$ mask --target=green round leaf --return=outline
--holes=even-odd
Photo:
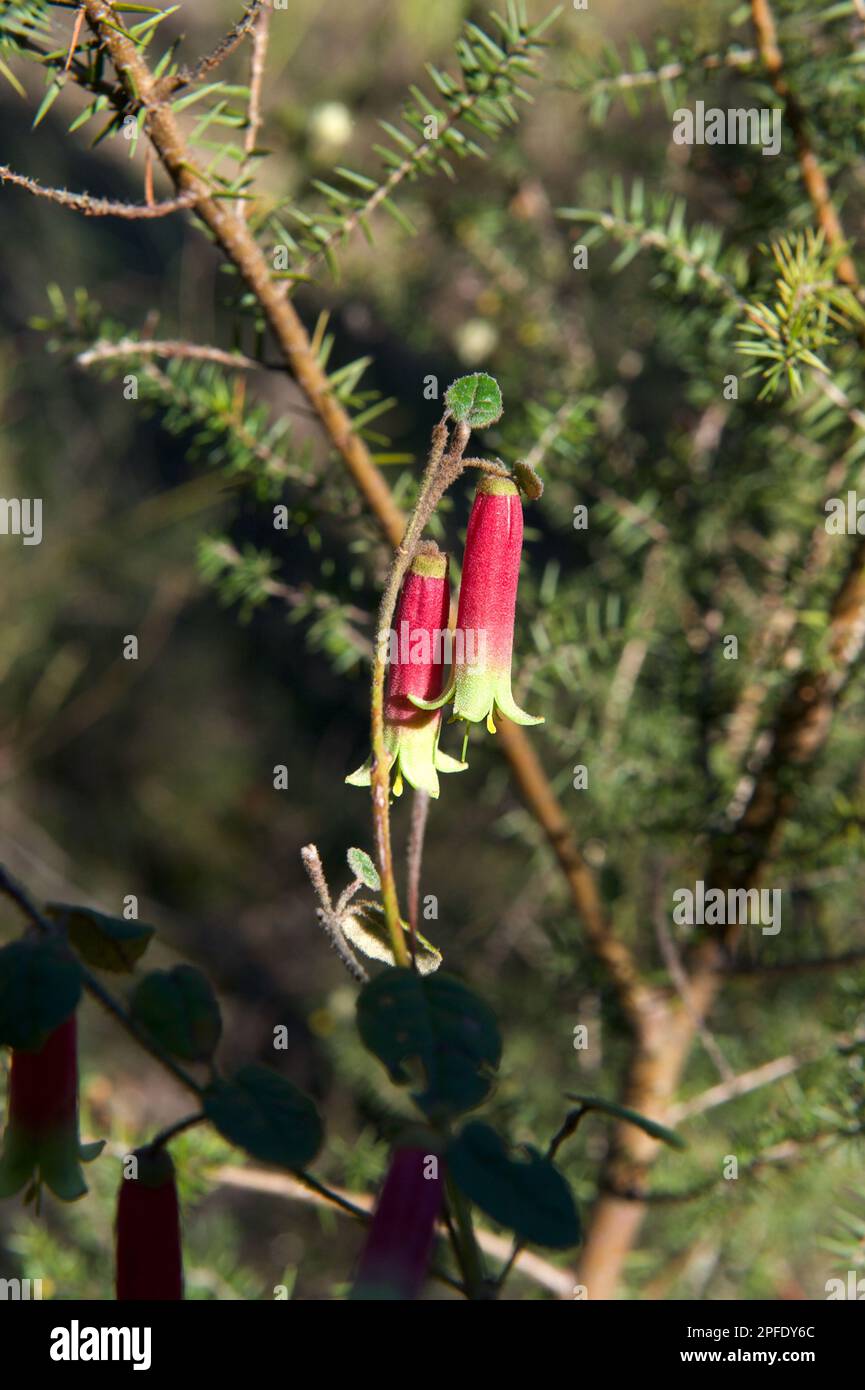
[[[395,1084],[407,1084],[413,1077],[405,1064],[416,1062],[423,1068],[425,1086],[411,1095],[413,1100],[426,1114],[442,1116],[472,1109],[488,1095],[501,1055],[501,1041],[496,1020],[490,1008],[459,981],[442,973],[421,977],[408,970],[390,970],[364,987],[358,1000],[358,1027],[363,1044],[383,1062]]]
[[[81,968],[64,943],[56,940],[27,940],[14,941],[0,950],[0,1044],[27,1051],[38,1050],[53,1031],[75,1011],[81,995]]]
[[[456,379],[447,390],[445,402],[456,422],[466,422],[474,429],[482,429],[496,422],[503,414],[503,403],[500,389],[494,378],[486,374],[478,373]]]
[[[491,1126],[473,1121],[464,1128],[447,1150],[448,1171],[460,1190],[486,1214],[525,1241],[555,1249],[564,1249],[577,1243],[581,1237],[579,1216],[570,1187],[560,1172],[534,1149],[526,1148],[526,1158],[513,1158],[504,1142]]]
[[[154,928],[137,921],[113,917],[89,908],[63,904],[49,904],[45,914],[54,920],[64,921],[70,942],[88,964],[96,968],[114,972],[130,972],[143,954],[154,934]]]
[[[258,1161],[296,1170],[305,1167],[317,1154],[323,1138],[322,1124],[313,1101],[292,1084],[268,1068],[253,1064],[242,1068],[231,1081],[218,1081],[209,1086],[204,1095],[204,1110],[210,1120],[225,1139],[241,1148]]]
[[[350,868],[356,879],[360,880],[366,887],[375,892],[379,891],[381,886],[379,874],[371,857],[361,849],[351,847],[347,852],[347,860]]]
[[[210,1058],[218,1045],[221,1034],[221,1019],[218,1005],[207,978],[198,970],[186,964],[167,971],[153,971],[142,980],[131,998],[132,1018],[172,1055],[188,1061],[203,1061]]]

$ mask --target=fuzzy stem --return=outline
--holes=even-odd
[[[416,955],[420,883],[424,842],[430,799],[428,791],[417,790],[414,795],[407,860],[407,873],[408,917],[411,934],[411,948],[413,965]]]
[[[164,1146],[180,1134],[201,1123],[206,1122],[207,1118],[203,1112],[198,1112],[182,1119],[165,1128],[156,1135],[147,1147],[151,1152],[155,1152]]]

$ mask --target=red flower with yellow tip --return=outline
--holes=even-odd
[[[403,778],[411,787],[439,797],[438,774],[464,770],[466,765],[439,749],[441,717],[436,708],[418,708],[414,700],[433,700],[441,690],[450,605],[446,555],[431,546],[416,554],[402,587],[395,617],[395,628],[389,635],[392,648],[384,706],[384,739],[389,768],[394,773],[393,790],[398,797],[403,789]],[[365,786],[370,784],[371,764],[371,759],[345,780],[352,785]]]
[[[488,474],[481,479],[469,519],[460,592],[457,631],[463,643],[456,646],[457,657],[451,682],[443,694],[434,699],[410,695],[413,704],[424,710],[436,710],[453,699],[453,718],[474,722],[486,721],[489,731],[495,733],[494,715],[498,713],[523,726],[543,723],[543,717],[528,714],[517,706],[510,689],[516,601],[523,536],[522,504],[517,484],[504,477]]]

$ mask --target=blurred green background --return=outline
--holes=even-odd
[[[329,1137],[317,1170],[332,1183],[370,1193],[384,1167],[392,1118],[408,1105],[361,1049],[352,1026],[354,988],[320,934],[298,850],[314,841],[338,889],[347,845],[371,846],[367,797],[341,780],[366,755],[368,643],[386,552],[289,380],[274,371],[247,384],[275,419],[286,414],[321,483],[285,492],[292,526],[272,539],[269,503],[164,427],[160,408],[124,399],[122,377],[83,372],[31,325],[55,283],[71,303],[79,285],[127,328],[254,350],[250,326],[236,334],[216,253],[183,215],[146,223],[84,218],[6,186],[1,194],[0,495],[44,498],[44,541],[36,548],[0,540],[0,817],[4,860],[37,896],[120,911],[128,893],[160,934],[150,963],[192,960],[212,977],[227,1020],[222,1062],[273,1061],[272,1028],[287,1024],[291,1046],[275,1063],[321,1103]],[[565,399],[577,413],[540,464],[549,485],[542,505],[530,507],[514,681],[518,702],[547,714],[545,730],[531,732],[622,931],[658,980],[665,974],[653,923],[655,886],[693,883],[701,840],[734,780],[717,738],[746,678],[707,651],[705,615],[719,612],[747,650],[763,619],[755,597],[816,518],[825,463],[843,434],[840,423],[809,439],[804,403],[757,404],[748,385],[702,471],[692,447],[725,371],[742,370],[700,299],[680,296],[648,258],[612,277],[607,248],[592,249],[590,274],[571,269],[573,230],[555,209],[605,205],[613,175],[688,198],[688,221],[710,220],[750,255],[780,228],[805,220],[794,173],[746,148],[684,151],[670,143],[670,115],[651,92],[635,114],[618,102],[594,122],[573,87],[580,66],[661,34],[697,52],[752,38],[726,3],[629,5],[609,2],[560,16],[520,123],[480,160],[402,190],[417,236],[379,215],[374,249],[357,237],[340,253],[341,278],[300,287],[295,300],[309,329],[329,309],[336,365],[372,354],[364,384],[397,401],[377,425],[415,467],[389,466],[389,478],[405,500],[441,407],[422,388],[483,367],[500,379],[507,413],[484,452],[524,457]],[[729,1065],[740,1070],[809,1045],[828,1059],[687,1125],[690,1152],[661,1159],[657,1187],[684,1191],[717,1173],[721,1154],[751,1155],[795,1136],[802,1161],[767,1166],[692,1202],[657,1205],[629,1267],[626,1297],[817,1298],[858,1241],[844,1212],[863,1213],[861,1159],[852,1145],[824,1147],[825,1116],[861,1112],[861,1064],[832,1054],[831,1038],[860,1019],[863,973],[851,973],[731,984],[712,1025]],[[607,982],[588,950],[559,874],[488,735],[475,734],[469,774],[450,779],[431,815],[422,891],[437,894],[440,916],[423,930],[500,1014],[507,1046],[493,1113],[514,1139],[547,1142],[573,1089],[617,1096],[627,1039]],[[272,16],[260,179],[267,193],[315,204],[311,181],[339,163],[376,175],[377,118],[393,119],[427,61],[449,70],[462,21],[486,12],[461,0],[300,0]],[[112,1297],[111,1228],[120,1154],[187,1110],[183,1095],[88,1002],[82,1019],[85,1135],[109,1137],[109,1153],[88,1170],[92,1196],[69,1210],[49,1200],[39,1221],[9,1202],[0,1209],[0,1274],[42,1277],[52,1297]],[[184,1185],[188,1297],[267,1298],[284,1282],[301,1298],[337,1297],[349,1278],[360,1235],[343,1217],[215,1180],[214,1171],[238,1155],[196,1130],[176,1144]],[[772,882],[785,889],[786,930],[747,949],[772,959],[847,950],[861,942],[862,691],[857,683]],[[29,125],[43,89],[37,70],[16,66],[28,99],[0,83],[0,161],[50,184],[138,202],[143,197],[143,149],[65,132],[84,97],[70,85],[35,131]],[[222,602],[197,563],[202,536],[272,551],[278,579],[303,599],[244,606]],[[238,15],[238,6],[215,0],[172,17],[187,59],[207,50]],[[607,1125],[591,1120],[561,1162],[588,1207],[607,1142]],[[648,541],[610,497],[641,505],[671,532],[658,580],[644,579]],[[646,632],[650,648],[630,705],[618,715],[609,696],[626,644]],[[471,486],[458,484],[438,531],[459,556]],[[686,1079],[689,1096],[718,1081],[711,1059],[696,1048]],[[552,1297],[538,1282],[515,1275],[509,1298]],[[576,763],[591,765],[591,795],[572,790]],[[573,505],[592,506],[589,532],[573,530]],[[242,46],[227,71],[245,82],[250,50]],[[139,635],[139,661],[120,659],[127,633]],[[590,1024],[592,1047],[574,1051],[576,1024]],[[275,765],[288,765],[289,790],[273,789]],[[408,810],[398,809],[395,834],[403,851]],[[862,198],[852,186],[849,225]]]

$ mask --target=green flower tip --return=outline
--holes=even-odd
[[[418,717],[417,724],[413,721],[397,725],[390,725],[385,727],[385,745],[388,757],[388,770],[393,773],[392,793],[399,798],[404,788],[404,781],[416,790],[426,791],[432,798],[437,799],[440,791],[438,775],[458,772],[468,769],[466,763],[444,752],[439,746],[440,719],[425,720]],[[345,779],[346,783],[356,786],[369,786],[371,779],[371,756],[363,765]]]
[[[478,492],[490,496],[507,496],[518,495],[519,489],[515,482],[507,478],[493,474],[484,474],[478,484]]]
[[[446,576],[448,565],[448,557],[444,552],[419,552],[413,560],[410,568],[413,574],[426,578],[442,579]]]

